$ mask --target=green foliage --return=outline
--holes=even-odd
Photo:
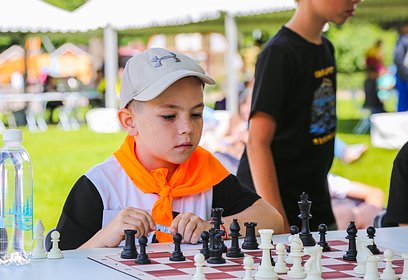
[[[328,37],[335,46],[338,71],[345,73],[352,73],[365,70],[365,54],[367,49],[372,46],[377,39],[383,39],[383,46],[384,62],[386,66],[392,64],[393,49],[398,35],[396,30],[387,30],[381,29],[378,25],[369,23],[359,22],[355,22],[353,23],[347,23],[341,26],[335,26],[331,25],[327,34]]]
[[[75,10],[77,8],[86,2],[86,0],[72,0],[68,1],[60,0],[44,0],[44,1],[49,3],[60,8],[71,11]]]

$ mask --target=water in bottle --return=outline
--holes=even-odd
[[[22,134],[21,130],[13,129],[4,130],[3,139],[4,144],[0,151],[0,264],[7,265],[11,264],[22,265],[30,262],[33,242],[33,178],[31,160],[25,148],[21,145],[22,139]]]

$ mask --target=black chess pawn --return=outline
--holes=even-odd
[[[148,240],[146,236],[142,236],[138,239],[140,250],[140,252],[139,252],[135,261],[138,264],[148,264],[151,262],[146,252],[146,248]]]
[[[238,219],[233,219],[233,221],[230,226],[231,246],[226,255],[227,257],[236,258],[244,257],[244,254],[239,246],[239,242],[238,239],[240,235],[241,237],[240,230],[240,226],[237,220]]]
[[[297,216],[301,219],[302,223],[302,226],[300,231],[299,236],[302,241],[304,246],[312,246],[316,245],[316,242],[311,233],[309,223],[309,219],[313,217],[310,213],[311,204],[312,202],[308,200],[308,195],[304,192],[303,192],[298,203],[299,208],[301,213]]]
[[[208,231],[203,231],[201,235],[202,245],[202,249],[200,249],[200,253],[202,253],[204,255],[205,259],[208,259],[210,255],[209,248],[209,240],[210,236]]]
[[[185,259],[186,259],[181,250],[181,246],[182,236],[180,233],[177,233],[173,235],[174,250],[169,258],[170,261],[185,261]]]
[[[121,253],[120,257],[124,259],[135,259],[137,256],[138,255],[135,243],[135,235],[137,231],[135,230],[126,230],[124,231],[125,235],[125,245],[122,252]]]
[[[292,235],[297,234],[299,233],[299,229],[296,225],[292,225],[290,228],[290,234]],[[287,253],[290,253],[290,244],[287,248]]]
[[[343,255],[343,259],[345,260],[352,261],[356,261],[357,252],[356,245],[356,241],[357,233],[358,231],[354,221],[351,221],[349,225],[346,230],[348,235],[345,238],[349,240],[349,244],[347,252]]]
[[[226,260],[222,257],[223,249],[222,237],[225,233],[223,230],[211,228],[209,232],[210,238],[210,244],[209,246],[210,256],[207,260],[208,263],[213,264],[222,264],[226,262]]]
[[[257,223],[255,222],[245,222],[244,224],[246,228],[246,233],[242,247],[244,249],[250,250],[254,250],[258,249],[259,244],[256,238],[255,228],[257,225]]]
[[[318,231],[320,236],[320,239],[318,243],[322,248],[324,252],[330,251],[331,249],[331,248],[328,244],[326,240],[327,228],[328,227],[324,224],[320,224],[318,227]]]
[[[378,248],[376,244],[374,239],[376,231],[375,227],[371,226],[369,226],[366,231],[367,231],[367,235],[369,239],[373,239],[373,244],[367,246],[370,251],[375,255],[383,254],[382,253]]]

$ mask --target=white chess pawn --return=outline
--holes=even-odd
[[[276,245],[277,261],[275,264],[275,272],[280,273],[287,273],[288,269],[288,266],[287,268],[284,258],[285,260],[285,251],[286,249],[284,244],[283,243],[279,243]]]
[[[45,231],[43,224],[41,220],[37,220],[36,225],[35,224],[33,235],[34,233],[35,247],[33,250],[32,257],[35,259],[40,259],[47,258],[47,253],[44,247],[44,229]]]
[[[55,230],[51,234],[52,247],[50,251],[49,250],[48,255],[47,257],[51,259],[58,259],[63,258],[63,255],[61,251],[58,246],[60,234],[59,232]]]
[[[245,275],[243,279],[241,280],[254,280],[253,275],[252,277],[252,273],[254,262],[254,260],[252,256],[246,256],[243,261],[245,271]]]
[[[394,254],[392,250],[390,249],[385,249],[384,252],[385,268],[381,274],[380,277],[380,279],[385,280],[394,280],[398,279],[398,278],[393,268],[392,267],[392,261]]]
[[[258,231],[260,235],[261,239],[261,243],[258,247],[262,249],[262,257],[260,267],[259,265],[258,270],[255,275],[255,279],[269,279],[271,280],[278,279],[278,275],[275,271],[273,265],[272,267],[271,258],[271,254],[270,250],[273,248],[272,241],[272,236],[274,231],[271,229],[260,229]]]
[[[401,253],[401,257],[402,257],[404,261],[403,262],[403,274],[402,272],[400,280],[408,280],[408,253]]]
[[[193,280],[206,280],[205,275],[203,271],[204,261],[205,263],[205,258],[203,254],[201,253],[197,253],[194,257],[194,258],[196,269]]]
[[[367,257],[366,266],[366,271],[363,279],[366,280],[379,280],[378,265],[378,259],[376,256],[372,255]]]

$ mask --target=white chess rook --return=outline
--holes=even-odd
[[[272,240],[272,236],[274,231],[271,229],[260,229],[258,231],[261,237],[261,243],[258,247],[262,249],[262,258],[260,266],[259,265],[258,270],[255,275],[255,279],[259,280],[261,279],[274,280],[278,279],[278,275],[275,271],[273,265],[272,267],[271,259],[271,255],[270,251],[273,247],[272,243],[271,245]]]

